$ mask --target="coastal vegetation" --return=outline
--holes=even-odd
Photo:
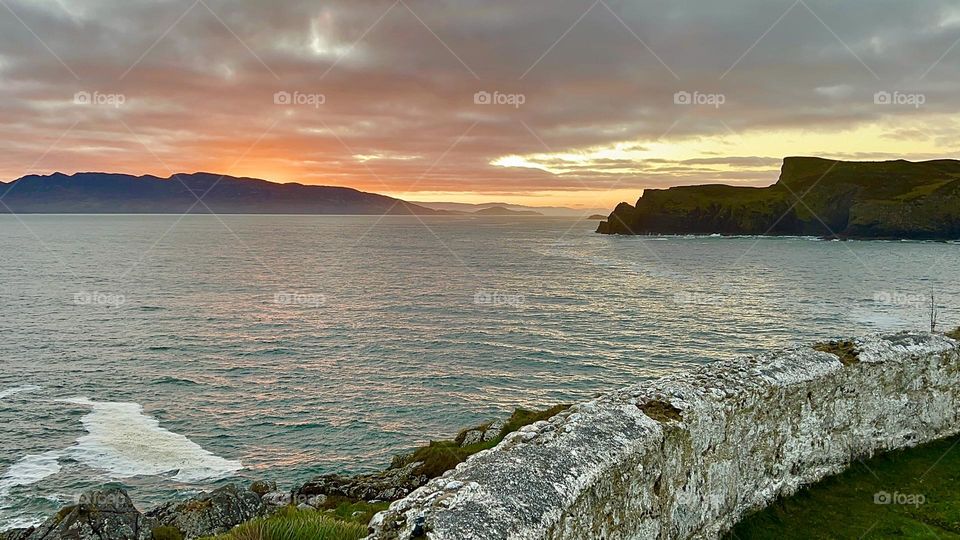
[[[956,487],[960,478],[960,454],[957,450],[960,437],[952,437],[911,449],[894,451],[856,464],[846,471],[802,490],[794,496],[781,500],[743,520],[727,536],[728,540],[834,538],[880,539],[885,538],[960,538],[960,490]]]
[[[291,504],[270,516],[239,525],[227,533],[211,538],[211,540],[354,540],[367,535],[366,525],[376,513],[385,510],[390,503],[383,501],[369,501],[339,494],[342,484],[328,482],[318,484],[333,488],[322,495],[323,500],[316,509],[295,507]],[[411,472],[395,477],[402,482],[408,482],[410,478],[417,478],[418,483],[440,476],[475,453],[492,448],[501,442],[506,435],[539,421],[546,420],[567,409],[570,405],[557,405],[543,410],[517,408],[506,420],[495,420],[462,431],[452,440],[433,441],[408,453],[396,457],[387,472],[406,469]],[[374,484],[392,476],[380,474],[356,477],[343,482],[351,482],[353,487],[366,481]],[[415,486],[392,486],[386,489],[411,488]]]
[[[807,157],[789,157],[784,160],[779,180],[773,185],[763,188],[722,185],[686,186],[645,190],[635,206],[622,202],[599,227],[596,232],[608,234],[715,234],[738,235],[806,235],[837,238],[916,239],[952,240],[960,238],[960,161],[946,160],[911,162],[902,160],[882,162],[849,162]]]
[[[560,412],[567,409],[570,405],[559,405],[543,410],[532,410],[517,408],[505,422],[491,422],[460,432],[453,441],[432,441],[427,445],[419,448],[407,455],[401,456],[393,462],[395,467],[419,462],[423,464],[415,469],[416,474],[421,474],[431,478],[437,477],[464,461],[470,456],[480,451],[492,448],[501,442],[506,435],[535,422],[548,419]],[[470,443],[468,437],[475,432],[488,436],[480,438],[478,442]],[[490,433],[492,429],[496,433]]]
[[[271,516],[255,520],[238,526],[228,533],[213,537],[209,537],[205,540],[356,540],[367,535],[366,521],[360,522],[356,519],[346,519],[315,510],[304,510],[291,507],[282,510]]]

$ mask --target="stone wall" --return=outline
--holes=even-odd
[[[915,333],[855,340],[856,354],[839,356],[806,348],[715,363],[692,371],[621,389],[512,434],[494,449],[480,453],[374,517],[371,539],[388,540],[422,537],[434,539],[581,539],[716,538],[747,514],[824,477],[842,471],[852,460],[944,437],[960,432],[960,344],[944,336]]]

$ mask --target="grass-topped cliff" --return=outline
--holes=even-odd
[[[689,186],[646,190],[634,206],[622,202],[599,227],[597,232],[608,234],[697,234],[806,235],[868,238],[960,239],[960,160],[939,160],[914,163],[902,160],[883,162],[847,162],[808,157],[785,158],[778,182],[766,188],[739,187],[720,185]]]

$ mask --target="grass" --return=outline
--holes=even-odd
[[[344,497],[329,496],[318,511],[304,510],[288,507],[269,517],[255,520],[238,526],[229,532],[208,540],[354,540],[367,536],[367,524],[375,514],[388,508],[389,502],[373,504]],[[567,409],[570,405],[558,405],[547,409],[538,411],[519,408],[515,410],[499,433],[492,440],[462,447],[455,441],[433,441],[410,454],[396,458],[392,467],[401,467],[414,462],[423,462],[413,472],[433,478],[439,476],[477,452],[494,447],[508,434],[538,421],[545,420]],[[479,429],[489,429],[489,423]],[[462,432],[457,439],[462,440]]]
[[[366,536],[368,532],[366,524],[340,520],[320,511],[289,508],[269,517],[255,520],[238,526],[229,532],[207,540],[357,540]]]
[[[425,475],[429,478],[435,478],[464,461],[470,456],[484,450],[492,448],[501,442],[506,435],[523,427],[542,420],[546,420],[567,409],[570,405],[558,405],[547,409],[538,411],[518,408],[514,411],[498,435],[490,440],[462,447],[455,441],[432,441],[426,446],[416,449],[413,453],[402,456],[394,462],[393,467],[401,467],[414,462],[423,462],[413,472],[419,475]],[[485,429],[489,425],[485,425],[474,429]],[[462,440],[463,431],[457,439]]]
[[[333,496],[329,496],[320,509],[327,511],[326,514],[342,521],[352,522],[365,525],[370,521],[375,514],[388,508],[389,503],[385,502],[373,504],[365,501],[357,501],[345,497]]]
[[[950,332],[947,332],[946,335],[951,338],[956,340],[960,340],[960,327]]]
[[[960,437],[954,437],[912,449],[892,452],[854,465],[851,469],[805,489],[792,497],[778,501],[770,507],[748,517],[736,526],[726,538],[738,540],[774,539],[783,540],[850,538],[876,539],[895,538],[927,538],[960,539]]]
[[[159,526],[152,529],[152,540],[184,540],[183,535],[180,530],[175,527],[167,526]]]

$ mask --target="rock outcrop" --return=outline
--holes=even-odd
[[[415,472],[422,463],[414,462],[401,467],[393,467],[376,473],[354,476],[347,476],[335,474],[322,475],[314,478],[299,488],[294,495],[296,499],[305,501],[317,496],[336,496],[368,501],[392,501],[403,497],[423,485],[429,480],[428,476]]]
[[[165,503],[143,514],[136,508],[125,490],[117,488],[106,488],[85,492],[80,496],[78,504],[65,507],[38,527],[0,532],[0,540],[155,540],[155,532],[166,531],[164,538],[181,538],[187,540],[219,534],[268,512],[268,507],[255,492],[232,485],[182,501]]]
[[[373,519],[371,540],[406,540],[424,535],[433,540],[490,539],[540,540],[717,538],[746,514],[847,467],[852,460],[960,433],[960,343],[941,335],[910,333],[853,340],[854,353],[843,349],[843,360],[827,348],[798,347],[776,353],[727,361],[615,391],[509,434],[496,448],[475,454],[454,470],[430,482]]]
[[[147,518],[161,526],[172,527],[180,531],[186,540],[225,533],[235,526],[263,515],[267,512],[267,507],[259,495],[248,489],[239,488],[235,485],[231,484],[183,501],[165,503],[147,512]]]
[[[155,523],[141,514],[136,508],[124,490],[115,488],[89,491],[82,494],[78,504],[65,507],[41,525],[35,528],[6,532],[5,540],[150,540]]]

